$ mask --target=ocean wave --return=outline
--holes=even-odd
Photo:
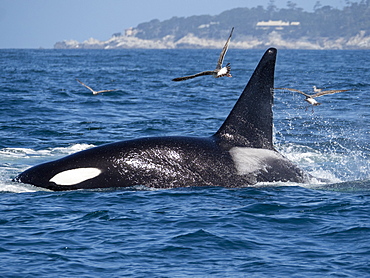
[[[29,148],[6,148],[0,149],[0,159],[7,158],[22,158],[39,157],[43,157],[59,155],[68,155],[80,151],[94,147],[94,145],[88,144],[76,144],[66,147],[59,147],[41,150],[36,150]]]

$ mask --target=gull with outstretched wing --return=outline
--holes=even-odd
[[[329,94],[333,94],[335,93],[348,91],[350,90],[333,90],[323,91],[321,90],[315,94],[311,95],[305,93],[299,90],[290,88],[273,88],[276,90],[287,90],[300,93],[306,97],[305,101],[306,101],[309,103],[314,106],[316,106],[322,104],[318,102],[314,99],[317,97],[318,97]]]
[[[104,90],[96,91],[92,89],[92,88],[85,84],[83,82],[76,78],[77,83],[78,82],[85,87],[90,90],[93,94],[94,95],[96,95],[100,93],[109,92],[116,91],[117,89],[108,90]]]
[[[235,27],[233,27],[230,33],[229,37],[224,46],[219,57],[216,68],[214,70],[210,71],[204,71],[193,75],[176,78],[172,79],[172,81],[182,81],[205,75],[211,75],[216,78],[223,77],[223,76],[232,77],[230,73],[231,68],[229,63],[224,67],[222,67],[225,55],[228,49],[229,44],[234,28]]]

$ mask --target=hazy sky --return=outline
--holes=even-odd
[[[48,0],[0,0],[0,48],[53,48],[54,43],[58,41],[73,39],[81,42],[92,37],[101,40],[108,40],[113,33],[121,32],[130,27],[135,27],[140,23],[154,19],[165,20],[174,16],[183,17],[206,14],[216,15],[226,10],[239,7],[255,7],[259,5],[266,7],[271,0],[189,0],[183,1],[173,0]],[[290,0],[299,7],[312,12],[316,0]],[[320,4],[340,8],[345,7],[345,0],[320,0]],[[275,5],[279,8],[286,8],[288,0],[275,0]],[[354,0],[351,2],[359,2]]]

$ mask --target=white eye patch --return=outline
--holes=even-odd
[[[95,168],[76,168],[78,169],[73,169],[64,171],[57,174],[49,180],[49,182],[53,182],[57,184],[58,185],[63,185],[65,186],[77,184],[82,182],[96,177],[101,174],[102,170]]]

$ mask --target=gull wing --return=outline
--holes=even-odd
[[[310,98],[314,96],[311,96],[299,90],[290,88],[274,88],[275,90],[279,89],[277,90],[287,90],[300,93],[301,94],[305,96]]]
[[[200,76],[209,75],[213,75],[214,71],[204,71],[193,75],[181,77],[172,79],[172,81],[182,81],[194,78]]]
[[[223,65],[224,58],[228,49],[229,43],[231,39],[232,34],[234,29],[234,27],[232,27],[229,37],[224,46],[220,54],[217,64],[216,69],[221,69],[222,67],[222,63]]]
[[[350,91],[348,90],[329,90],[327,91],[322,91],[317,93],[311,96],[314,98],[315,97],[324,96],[322,95],[332,94],[340,92]]]
[[[95,93],[95,92],[92,88],[88,86],[78,79],[76,77],[76,81],[80,83],[82,85],[87,88],[92,92]]]
[[[113,89],[109,90],[103,90],[95,92],[95,94],[107,92],[110,92],[118,90],[119,89]]]

